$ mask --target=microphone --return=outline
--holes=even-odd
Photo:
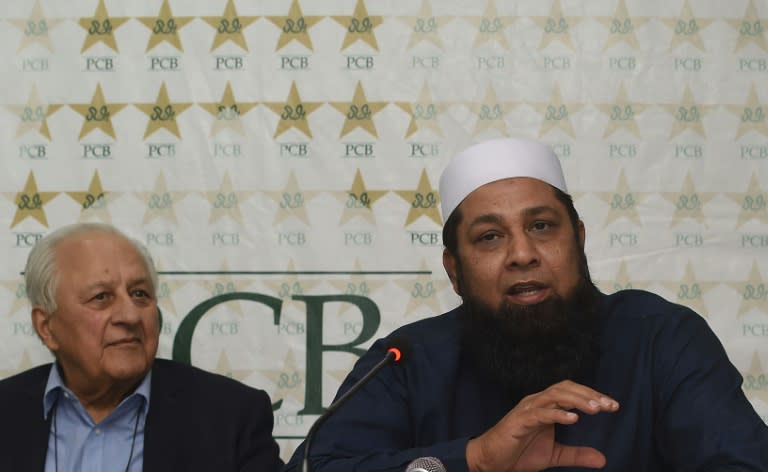
[[[359,390],[379,371],[388,364],[401,362],[409,354],[410,344],[406,338],[397,336],[393,336],[388,342],[389,346],[386,351],[385,356],[346,392],[328,407],[328,408],[312,425],[305,439],[302,463],[301,464],[301,472],[310,472],[309,453],[312,440],[314,435],[321,425],[344,403],[355,393]]]
[[[406,468],[406,472],[446,472],[446,469],[444,465],[438,458],[434,457],[420,457],[411,462]]]

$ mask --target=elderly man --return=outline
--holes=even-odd
[[[32,321],[38,336],[55,357],[55,363],[34,368],[0,382],[0,413],[5,427],[0,428],[0,470],[18,472],[57,472],[278,471],[282,465],[277,444],[272,437],[273,417],[268,394],[227,378],[167,360],[156,359],[160,327],[156,296],[157,274],[146,248],[109,225],[84,223],[64,227],[43,238],[30,252],[25,271],[26,290],[32,305]]]
[[[412,355],[402,365],[387,365],[318,429],[309,453],[314,472],[434,470],[463,471],[537,471],[554,467],[598,468],[613,471],[768,471],[768,430],[741,391],[742,379],[703,318],[686,308],[644,291],[626,290],[610,295],[601,294],[591,282],[584,252],[585,231],[567,191],[559,161],[548,146],[529,140],[501,139],[474,145],[457,156],[446,168],[440,180],[441,207],[445,219],[443,264],[462,304],[455,310],[401,327],[393,334],[411,339]],[[381,359],[388,341],[380,340],[360,359],[339,390],[343,393]],[[284,471],[293,471],[305,451],[301,445]]]

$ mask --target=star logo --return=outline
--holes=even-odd
[[[8,197],[14,194],[14,202],[16,206],[16,211],[12,222],[9,228],[13,228],[27,218],[32,218],[44,227],[48,228],[48,223],[44,208],[44,206],[57,196],[60,192],[39,192],[33,171],[30,171],[23,190],[15,194],[9,193],[3,193]]]
[[[765,26],[758,15],[757,9],[754,0],[750,0],[743,18],[739,20],[726,20],[732,27],[738,31],[739,35],[735,49],[736,53],[751,44],[760,49],[764,52],[768,51],[768,44],[766,43]]]
[[[625,43],[636,50],[640,48],[636,33],[636,29],[650,20],[647,18],[630,17],[628,11],[625,0],[619,0],[616,11],[613,17],[597,17],[596,19],[609,29],[609,36],[604,49],[606,50],[618,44]]]
[[[695,102],[694,98],[689,86],[686,86],[683,97],[682,103],[661,105],[667,112],[674,116],[674,122],[671,133],[670,140],[687,130],[694,132],[700,136],[706,138],[706,133],[703,126],[703,118],[707,112],[715,107],[711,105],[702,105]]]
[[[355,90],[352,102],[334,102],[330,103],[336,110],[345,115],[346,118],[341,132],[339,138],[343,138],[354,130],[360,128],[366,131],[375,138],[378,138],[377,131],[373,120],[373,116],[386,106],[388,102],[371,102],[367,99],[361,83],[358,81]]]
[[[503,17],[498,15],[495,0],[490,0],[487,4],[485,11],[481,17],[468,17],[467,20],[472,21],[477,30],[477,35],[473,46],[475,49],[484,44],[489,42],[494,41],[505,50],[509,50],[509,44],[504,33],[510,22],[512,17],[506,16]]]
[[[55,27],[62,22],[62,20],[45,18],[40,4],[40,0],[36,0],[33,6],[30,16],[26,19],[7,20],[12,24],[22,31],[24,36],[17,50],[17,53],[32,45],[37,44],[51,52],[54,50],[50,39],[49,32]]]
[[[768,225],[768,191],[762,189],[759,183],[756,172],[751,177],[749,187],[746,193],[727,193],[728,197],[740,205],[741,209],[739,213],[737,224],[738,229],[752,219],[757,219],[760,223]]]
[[[128,105],[126,104],[106,103],[102,90],[101,85],[97,83],[96,89],[89,104],[70,104],[69,106],[84,118],[84,122],[80,132],[79,139],[83,139],[87,135],[93,131],[98,129],[111,138],[116,140],[116,137],[111,118]]]
[[[700,224],[705,224],[707,219],[703,212],[704,206],[718,193],[710,192],[697,192],[689,172],[684,179],[683,187],[680,192],[662,192],[661,195],[667,200],[675,206],[675,213],[673,217],[673,226],[680,224],[684,219],[693,219]]]
[[[620,130],[624,130],[632,134],[637,138],[641,137],[639,128],[637,122],[637,116],[648,108],[648,105],[635,103],[628,99],[626,90],[624,84],[621,83],[614,102],[609,104],[596,104],[595,106],[603,113],[609,117],[609,122],[602,138],[606,138],[611,135]]]
[[[410,225],[420,217],[424,216],[431,220],[438,226],[442,226],[442,219],[439,212],[440,199],[438,190],[434,188],[430,183],[426,169],[423,169],[419,180],[418,187],[414,190],[399,190],[395,192],[408,203],[410,207],[405,224],[406,227]]]
[[[215,297],[231,293],[247,291],[250,285],[250,281],[246,279],[235,279],[228,273],[230,272],[228,264],[226,262],[221,265],[219,277],[201,280],[205,288],[209,292],[211,297]],[[242,306],[242,300],[236,299],[226,301],[226,307],[241,318],[245,315]]]
[[[549,102],[544,102],[532,103],[531,106],[544,117],[540,127],[538,136],[543,136],[556,129],[574,138],[575,134],[572,124],[572,114],[578,112],[583,108],[583,104],[566,104],[562,98],[559,85],[554,86],[552,97]]]
[[[180,288],[189,283],[186,280],[172,279],[167,276],[162,276],[155,291],[157,302],[162,312],[164,324],[169,323],[172,316],[178,322],[182,321],[178,315],[178,311],[173,300],[173,294]],[[162,261],[158,261],[158,267]]]
[[[358,217],[375,226],[375,218],[372,205],[389,192],[386,190],[371,190],[367,188],[363,179],[360,169],[358,168],[355,173],[351,188],[345,192],[333,192],[344,205],[340,223],[342,225],[357,217]]]
[[[302,191],[299,186],[297,180],[293,171],[291,171],[287,180],[285,188],[281,191],[264,192],[267,196],[278,204],[278,209],[273,224],[278,224],[284,221],[289,217],[292,216],[309,226],[309,220],[306,207],[307,202],[315,197],[315,192]]]
[[[627,289],[640,289],[645,287],[648,285],[648,281],[642,281],[631,278],[628,272],[627,264],[626,260],[622,260],[619,265],[616,275],[612,278],[595,280],[595,284],[608,293],[613,293]]]
[[[373,50],[378,51],[378,46],[375,34],[374,29],[380,25],[383,21],[381,16],[370,16],[366,8],[364,0],[357,0],[353,14],[350,16],[334,16],[332,17],[337,23],[345,28],[347,32],[345,36],[341,50],[345,50],[357,41],[361,41],[369,45]]]
[[[236,380],[240,382],[244,382],[246,378],[250,376],[255,371],[247,369],[236,369],[232,367],[228,356],[225,351],[222,351],[217,362],[214,372]]]
[[[388,280],[378,279],[371,279],[359,273],[361,270],[359,259],[355,258],[353,273],[348,278],[336,279],[331,280],[330,284],[336,289],[336,293],[340,293],[346,295],[353,295],[372,298],[373,293],[388,283]],[[344,303],[339,305],[338,315],[342,315],[346,313],[356,305],[349,303]]]
[[[271,392],[270,397],[274,399],[283,406],[282,403],[287,398],[292,399],[296,405],[303,405],[305,389],[304,387],[305,379],[305,371],[299,368],[292,350],[290,349],[283,360],[283,366],[279,370],[267,369],[261,369],[260,372],[266,377],[272,381],[276,388]]]
[[[6,105],[6,108],[19,118],[20,121],[16,133],[17,138],[25,134],[30,131],[35,131],[50,141],[51,137],[47,119],[54,113],[60,109],[63,105],[59,104],[47,104],[41,101],[36,87],[33,83],[27,103],[22,105]]]
[[[730,283],[729,285],[740,293],[742,299],[737,314],[737,318],[753,310],[768,314],[766,307],[766,295],[768,292],[768,280],[762,276],[756,260],[753,261],[749,277],[745,282],[739,283]]]
[[[411,117],[407,129],[405,138],[408,139],[421,130],[429,130],[439,137],[444,137],[439,122],[439,116],[445,109],[444,105],[437,103],[433,100],[427,83],[425,82],[416,103],[402,102],[396,102],[395,105],[397,106]]]
[[[178,31],[195,18],[193,17],[174,17],[171,10],[168,0],[163,0],[159,13],[156,17],[141,17],[137,18],[142,24],[151,30],[151,34],[147,44],[145,52],[149,52],[162,43],[166,42],[181,53],[183,49]]]
[[[692,268],[690,261],[687,262],[682,279],[678,281],[672,281],[663,283],[664,287],[673,293],[678,303],[685,305],[703,316],[707,317],[707,311],[704,302],[704,295],[714,287],[719,285],[719,282],[708,282],[697,279]]]
[[[450,281],[444,278],[435,278],[432,273],[415,276],[417,277],[396,279],[394,282],[401,288],[409,294],[408,302],[404,314],[405,317],[420,313],[423,315],[434,315],[442,313],[442,306],[441,308],[439,293],[451,286]],[[422,259],[419,270],[421,272],[430,272],[429,265]],[[424,312],[422,307],[429,308]]]
[[[754,82],[752,84],[745,104],[741,105],[727,105],[727,109],[738,116],[740,120],[736,136],[736,139],[740,139],[751,131],[768,137],[768,132],[766,112],[768,109],[768,104],[764,104],[759,100]]]
[[[228,172],[225,172],[221,185],[218,190],[205,193],[207,199],[211,205],[211,213],[209,219],[209,224],[213,224],[225,216],[229,216],[234,221],[241,225],[243,224],[240,208],[240,203],[246,200],[256,192],[249,191],[237,191],[233,189],[233,186]]]
[[[192,105],[191,103],[171,103],[169,99],[165,83],[162,82],[158,95],[154,103],[139,103],[134,105],[149,117],[149,122],[145,131],[144,140],[161,129],[164,129],[181,140],[181,137],[176,119],[178,114],[180,114]]]
[[[286,102],[266,102],[265,106],[275,113],[279,115],[279,120],[273,137],[277,138],[286,132],[292,129],[296,129],[309,138],[313,137],[309,127],[308,116],[319,108],[324,102],[303,102],[299,94],[295,81],[292,81]]]
[[[743,383],[742,387],[745,393],[750,399],[756,397],[762,400],[763,402],[768,403],[768,373],[762,365],[758,351],[754,351],[749,368],[746,372],[741,372],[743,379]]]
[[[302,295],[312,290],[319,283],[315,280],[309,279],[307,280],[299,278],[296,273],[294,261],[290,259],[287,266],[286,274],[279,278],[265,280],[264,283],[272,292],[275,296],[280,297],[284,304],[295,303],[303,303],[292,300],[293,295]]]
[[[23,310],[29,317],[29,312],[23,309],[29,309],[30,305],[26,293],[26,287],[23,279],[16,278],[9,280],[0,280],[0,286],[4,287],[7,291],[11,293],[12,304],[10,308],[6,309],[6,313],[8,317],[12,317]]]
[[[81,54],[100,42],[110,49],[119,54],[119,51],[115,40],[114,31],[130,19],[126,17],[110,17],[105,6],[104,0],[99,0],[96,11],[93,17],[85,18],[80,18],[78,22],[81,27],[88,33],[81,49]]]
[[[573,51],[574,47],[571,34],[571,28],[577,25],[581,20],[581,18],[573,17],[567,17],[563,15],[562,8],[560,0],[554,0],[551,10],[549,15],[544,17],[530,17],[530,19],[542,29],[543,33],[538,48],[539,50],[543,50],[556,40]]]
[[[211,26],[217,30],[210,51],[211,53],[227,42],[231,42],[238,46],[243,50],[247,52],[248,48],[242,31],[249,26],[260,17],[252,16],[243,17],[238,15],[233,0],[228,0],[223,15],[219,17],[203,17],[202,19]]]
[[[435,47],[440,49],[444,48],[443,42],[439,33],[440,28],[445,24],[444,22],[451,17],[433,15],[430,0],[422,0],[420,13],[414,17],[401,16],[399,19],[405,22],[411,30],[411,34],[407,48],[409,50],[422,42],[430,43]]]
[[[675,49],[683,44],[689,44],[702,52],[706,51],[700,34],[701,30],[709,26],[714,20],[694,17],[690,3],[690,0],[685,0],[679,18],[661,18],[660,20],[673,31],[674,35],[672,39],[670,48]]]
[[[169,190],[163,173],[161,172],[156,179],[152,190],[147,192],[136,192],[136,196],[144,202],[145,208],[143,221],[143,225],[147,225],[155,219],[161,218],[174,225],[178,225],[175,209],[175,204],[186,196],[189,192],[182,192]]]
[[[251,110],[258,105],[258,102],[239,102],[235,99],[230,82],[228,80],[223,95],[219,102],[209,103],[201,103],[198,105],[215,117],[215,121],[211,131],[211,136],[215,136],[226,129],[231,129],[242,136],[245,135],[241,118]]]
[[[602,200],[609,204],[609,210],[605,224],[606,226],[623,217],[628,219],[634,223],[640,225],[639,217],[637,211],[638,204],[648,195],[632,191],[629,186],[623,168],[620,172],[615,192],[599,192],[598,195]]]
[[[118,193],[104,191],[98,171],[94,172],[87,191],[76,191],[66,192],[66,194],[81,206],[81,212],[80,221],[93,220],[111,223],[111,216],[108,209],[108,204],[110,199],[119,195]]]
[[[295,41],[301,44],[310,51],[314,51],[311,39],[308,30],[321,20],[323,16],[305,16],[300,6],[299,0],[292,0],[287,16],[266,16],[267,19],[281,30],[281,31],[275,51],[279,51],[293,41]]]
[[[499,136],[508,136],[508,131],[505,116],[516,104],[512,104],[498,100],[494,88],[491,84],[486,91],[485,96],[481,102],[474,101],[466,104],[472,111],[476,115],[477,119],[473,133],[473,138],[488,130],[495,130]]]

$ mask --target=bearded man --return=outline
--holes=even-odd
[[[474,145],[455,157],[441,175],[440,192],[443,217],[444,267],[463,304],[452,311],[403,326],[392,335],[410,339],[412,352],[405,364],[385,367],[318,429],[309,457],[313,472],[404,471],[412,461],[430,457],[448,471],[492,472],[601,469],[613,471],[768,471],[768,429],[741,391],[742,379],[704,319],[688,308],[641,290],[623,290],[610,295],[601,294],[591,281],[584,250],[585,230],[567,190],[560,163],[551,148],[536,141],[503,138]],[[341,396],[384,356],[388,339],[378,340],[356,365],[338,391]],[[293,471],[304,452],[301,445],[284,471]]]

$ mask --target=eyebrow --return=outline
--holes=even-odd
[[[527,217],[534,217],[546,214],[560,215],[557,209],[551,206],[545,205],[532,207],[523,210],[523,215]],[[487,213],[478,216],[469,222],[468,226],[471,227],[478,224],[486,223],[501,224],[503,221],[503,217],[496,213]]]

